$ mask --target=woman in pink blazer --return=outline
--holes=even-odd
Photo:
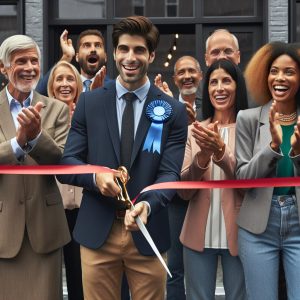
[[[183,250],[185,271],[187,300],[195,299],[208,300],[214,299],[215,295],[216,277],[218,258],[221,257],[223,272],[223,277],[226,299],[238,300],[245,299],[245,292],[243,270],[237,254],[237,231],[236,218],[241,202],[241,193],[234,189],[201,189],[197,190],[183,190],[178,192],[183,199],[189,200],[189,205],[181,233],[180,239],[184,246]],[[245,81],[239,68],[230,61],[222,59],[211,65],[207,71],[204,81],[203,92],[203,116],[206,121],[193,123],[189,128],[188,137],[181,177],[185,181],[199,181],[225,179],[234,179],[236,160],[234,156],[235,130],[235,123],[238,110],[248,108]]]

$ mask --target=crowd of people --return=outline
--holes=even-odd
[[[58,300],[62,298],[62,260],[65,265],[69,300],[129,300],[213,300],[215,296],[217,265],[221,262],[226,300],[300,299],[300,227],[299,223],[300,187],[293,186],[209,189],[158,189],[139,194],[144,188],[153,184],[180,181],[207,181],[211,180],[292,177],[300,176],[300,109],[297,100],[300,96],[300,45],[278,42],[267,43],[255,52],[243,73],[239,67],[241,55],[237,38],[225,29],[217,29],[207,38],[205,55],[206,69],[204,73],[199,62],[193,56],[182,56],[175,62],[173,80],[180,94],[177,100],[160,73],[151,82],[147,74],[159,42],[159,30],[147,17],[133,16],[119,20],[112,30],[113,54],[118,74],[115,80],[106,75],[105,41],[100,31],[91,28],[80,33],[75,49],[66,29],[60,36],[62,58],[40,79],[41,54],[37,43],[27,35],[15,35],[4,40],[0,47],[0,71],[9,82],[0,93],[0,164],[16,166],[41,165],[100,165],[112,170],[86,174],[42,175],[0,175],[0,300]],[[171,272],[170,277],[142,233],[137,218],[144,224]],[[125,192],[135,201],[129,210],[127,202],[118,200]],[[249,98],[258,105],[254,108],[248,109]],[[79,66],[79,71],[71,64],[74,57]],[[201,84],[202,96],[197,93]]]

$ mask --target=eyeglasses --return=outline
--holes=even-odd
[[[234,54],[235,50],[234,50],[231,48],[220,49],[216,48],[218,49],[214,49],[208,54],[213,57],[217,57],[221,55],[222,52],[225,56],[230,56]]]

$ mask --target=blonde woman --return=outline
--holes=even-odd
[[[83,88],[83,86],[80,75],[75,67],[69,63],[64,61],[59,61],[52,69],[49,77],[48,86],[48,94],[49,96],[65,103],[69,107],[70,115],[72,116],[76,103]],[[81,273],[80,248],[78,243],[72,239],[64,248],[64,259],[65,263],[68,293],[68,300],[83,300],[83,295]],[[80,204],[82,196],[82,188],[62,184],[58,183],[59,188],[62,196],[66,215],[70,232],[72,233],[75,225]]]

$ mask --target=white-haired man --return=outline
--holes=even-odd
[[[1,195],[0,202],[0,299],[11,300],[19,299],[44,300],[56,300],[61,299],[61,247],[68,242],[70,238],[59,191],[54,176],[30,175],[0,175],[0,182]],[[40,50],[33,39],[24,35],[15,35],[4,40],[0,47],[0,71],[8,80],[8,85],[0,93],[0,165],[42,165],[57,164],[60,159],[68,131],[69,115],[67,106],[61,102],[40,95],[33,91],[38,81],[40,74]]]

